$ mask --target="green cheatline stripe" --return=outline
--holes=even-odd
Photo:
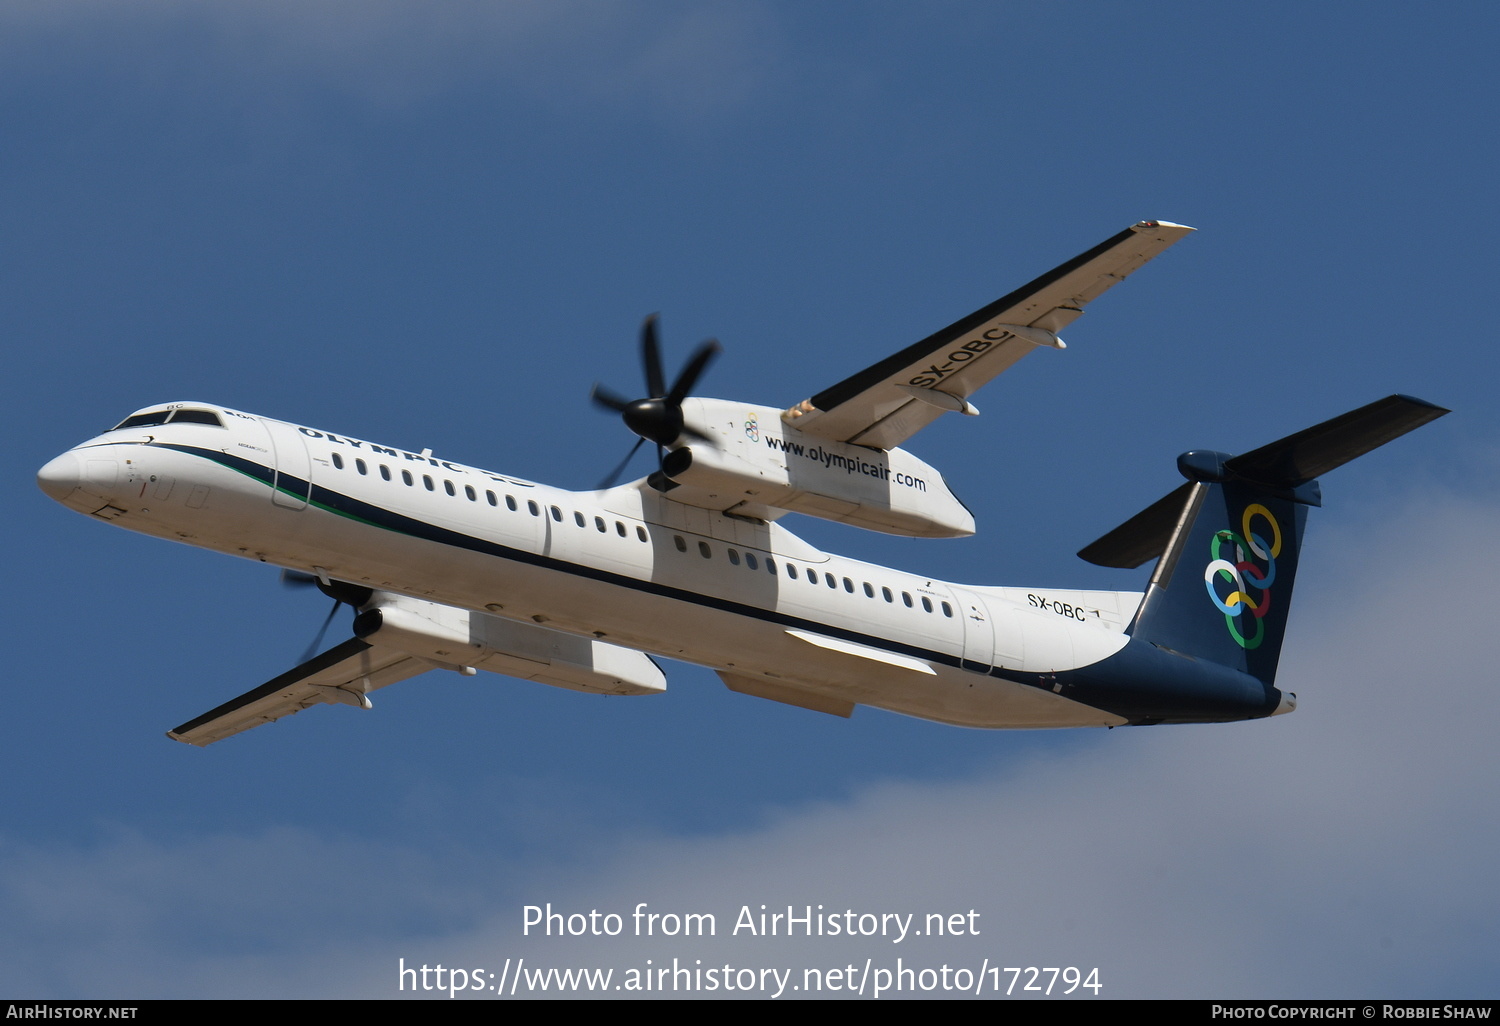
[[[309,500],[309,504],[317,508],[358,523],[399,533],[405,533],[397,529],[334,507],[315,500]]]
[[[286,478],[303,485],[306,491],[295,491],[278,484],[273,484],[271,478],[273,470],[255,462],[212,450],[167,443],[156,443],[162,447],[205,458],[219,465],[266,485],[271,489],[301,500],[322,510],[359,523],[399,533],[407,533],[396,528],[356,514],[310,497],[314,490],[327,492],[334,495],[338,494],[289,475],[282,474],[277,476],[277,481]]]

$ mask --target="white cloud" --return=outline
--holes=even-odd
[[[328,89],[380,108],[405,108],[459,88],[471,89],[470,99],[504,95],[489,86],[504,85],[548,106],[640,109],[669,121],[740,107],[766,83],[765,67],[775,63],[776,25],[763,6],[743,4],[642,4],[541,0],[431,4],[405,0],[230,0],[208,4],[190,0],[151,0],[125,5],[109,0],[24,0],[0,7],[0,23],[14,56],[12,73],[40,43],[65,41],[54,54],[79,56],[167,89],[182,89],[209,77],[237,83],[246,97],[274,98],[283,112],[287,97],[310,87]]]

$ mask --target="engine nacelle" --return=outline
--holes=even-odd
[[[621,695],[655,694],[666,690],[665,676],[655,662],[644,653],[595,639],[567,634],[542,626],[379,591],[355,620],[353,633],[370,644],[390,648],[452,668],[471,667],[587,693]]]
[[[791,511],[891,534],[916,537],[962,537],[975,533],[974,518],[934,468],[902,449],[883,451],[806,436],[781,420],[779,410],[715,400],[690,399],[683,405],[688,425],[715,441],[691,441],[666,455],[663,468],[669,480],[683,487],[671,491],[673,500],[722,511],[762,515],[767,510]]]

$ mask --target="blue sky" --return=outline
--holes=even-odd
[[[395,996],[397,961],[494,966],[508,957],[619,967],[676,955],[801,966],[859,958],[1099,966],[1107,996],[1494,996],[1497,905],[1491,625],[1500,424],[1493,336],[1496,15],[1482,5],[1362,7],[1053,4],[313,3],[60,0],[0,6],[0,316],[12,383],[5,406],[11,671],[0,730],[0,993],[18,996]],[[712,334],[726,345],[701,392],[787,406],[955,319],[1132,223],[1150,217],[1201,229],[1091,307],[1062,352],[1035,353],[975,398],[983,416],[941,421],[912,443],[978,515],[980,534],[963,542],[890,539],[796,518],[785,522],[822,546],[963,582],[1132,589],[1143,576],[1084,565],[1071,553],[1177,484],[1172,458],[1187,447],[1242,451],[1397,390],[1452,407],[1456,413],[1329,477],[1310,532],[1282,674],[1304,703],[1294,717],[1234,726],[1049,733],[970,732],[863,709],[847,722],[728,693],[708,671],[671,663],[666,697],[605,701],[501,678],[431,674],[380,693],[370,714],[324,708],[202,751],[168,742],[162,731],[289,668],[326,615],[322,596],[283,591],[273,569],[129,534],[63,510],[35,490],[34,471],[50,457],[151,402],[198,398],[573,488],[598,482],[634,439],[586,401],[594,380],[632,391],[640,318],[660,310],[669,361]],[[520,936],[521,906],[546,901],[568,908],[734,911],[760,902],[922,913],[979,909],[988,933],[909,953],[882,942],[551,942]]]

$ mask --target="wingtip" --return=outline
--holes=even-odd
[[[1197,231],[1194,227],[1163,220],[1140,221],[1132,228],[1137,231],[1143,231],[1157,229],[1166,229],[1184,232],[1190,232]]]
[[[1419,407],[1426,407],[1433,412],[1433,419],[1451,413],[1452,410],[1439,405],[1408,394],[1398,393],[1391,397]]]

